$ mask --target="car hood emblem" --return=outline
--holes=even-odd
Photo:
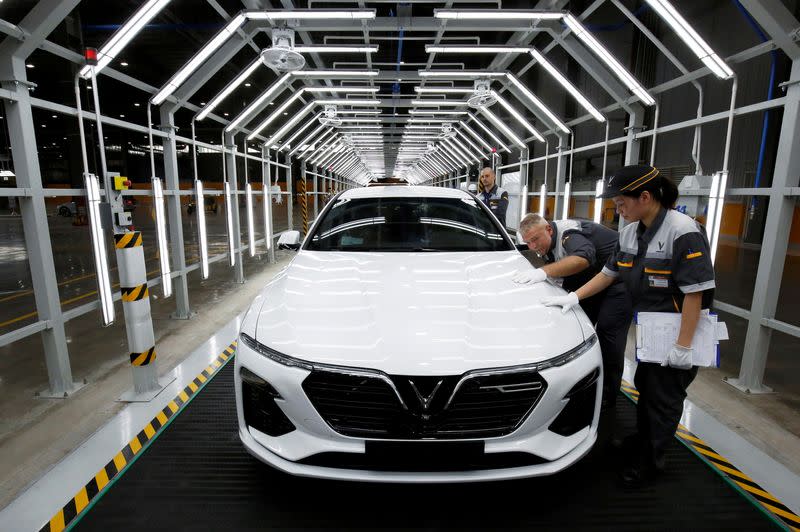
[[[416,384],[413,380],[409,379],[409,383],[417,398],[418,399],[423,411],[428,411],[431,403],[437,392],[443,383],[444,379],[438,380],[428,395],[424,396],[419,390]]]

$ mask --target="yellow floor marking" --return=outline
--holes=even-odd
[[[699,444],[708,446],[707,445],[707,444],[703,441],[695,437],[685,433],[679,431],[677,434],[680,438],[692,441]]]
[[[218,361],[216,360],[212,362],[212,364],[215,368],[219,368],[222,364]]]
[[[109,482],[107,474],[104,468],[98,472],[99,473],[95,476],[95,480],[98,487],[98,491],[101,491]]]
[[[50,528],[51,532],[59,532],[63,531],[65,527],[63,510],[59,510],[56,514],[50,521]]]
[[[175,401],[171,401],[168,405],[168,406],[173,413],[173,414],[178,411],[179,408],[177,404]]]
[[[201,383],[205,383],[207,380],[207,379],[202,373],[198,375],[197,378]]]
[[[206,369],[206,370],[209,374],[213,374],[214,373],[214,369],[210,364]]]
[[[122,470],[126,465],[127,463],[125,458],[122,452],[120,452],[114,457],[114,461],[116,468],[118,472]]]
[[[747,491],[751,493],[757,494],[761,496],[769,499],[777,503],[782,503],[768,492],[763,490],[738,481],[734,479],[734,481],[741,487]]]
[[[198,390],[198,386],[192,381],[193,382],[189,382],[188,387],[193,391],[191,392],[195,392]]]
[[[156,417],[163,427],[165,425],[168,420],[167,416],[161,410]]]
[[[223,354],[220,355],[220,359],[221,358],[226,361],[228,360],[229,356],[223,353]]]
[[[797,516],[791,513],[775,507],[767,503],[761,503],[769,510],[779,516],[784,517],[796,523],[800,523],[800,517]]]
[[[137,454],[141,449],[141,444],[138,439],[138,436],[135,436],[130,442],[129,444],[133,453],[133,454]]]
[[[730,463],[727,459],[716,453],[693,445],[693,448],[698,452],[705,455],[722,461],[726,463]]]
[[[148,439],[152,438],[155,433],[155,431],[152,425],[153,424],[148,423],[144,428],[144,431],[148,438]]]
[[[186,402],[188,399],[188,395],[182,390],[179,394],[179,396],[183,402]]]
[[[89,503],[88,499],[88,495],[85,487],[80,490],[74,498],[75,502],[76,509],[76,513],[80,514],[83,510]]]
[[[753,480],[743,473],[739,471],[719,464],[715,464],[715,467],[731,475],[741,478],[750,482],[754,482]]]

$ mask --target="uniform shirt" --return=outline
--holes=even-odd
[[[576,290],[600,272],[613,254],[619,239],[617,232],[602,225],[589,221],[567,220],[557,220],[549,223],[553,231],[551,249],[544,259],[548,263],[559,261],[568,256],[577,256],[586,259],[589,264],[588,268],[570,276],[565,277],[563,285],[564,289],[572,291]]]
[[[480,192],[480,196],[483,202],[499,220],[504,228],[506,225],[506,213],[509,202],[509,196],[507,191],[499,187],[495,184],[493,188],[489,191]]]
[[[650,227],[646,227],[639,222],[626,225],[621,232],[614,254],[610,257],[602,272],[609,276],[622,279],[631,295],[635,311],[680,312],[685,294],[703,292],[702,308],[709,308],[712,301],[715,284],[714,272],[709,253],[709,244],[702,227],[691,218],[674,210],[662,209]]]

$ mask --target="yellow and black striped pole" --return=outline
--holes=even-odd
[[[156,365],[156,353],[143,248],[143,239],[140,231],[114,234],[122,298],[122,302],[126,326],[127,339],[133,376],[135,396],[159,389]]]
[[[299,186],[299,197],[302,219],[302,231],[303,235],[307,235],[308,229],[307,187],[306,178],[306,170],[304,161],[301,165],[301,176]]]

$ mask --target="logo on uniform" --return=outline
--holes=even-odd
[[[662,242],[658,242],[659,251],[662,251],[663,249],[664,243]]]

